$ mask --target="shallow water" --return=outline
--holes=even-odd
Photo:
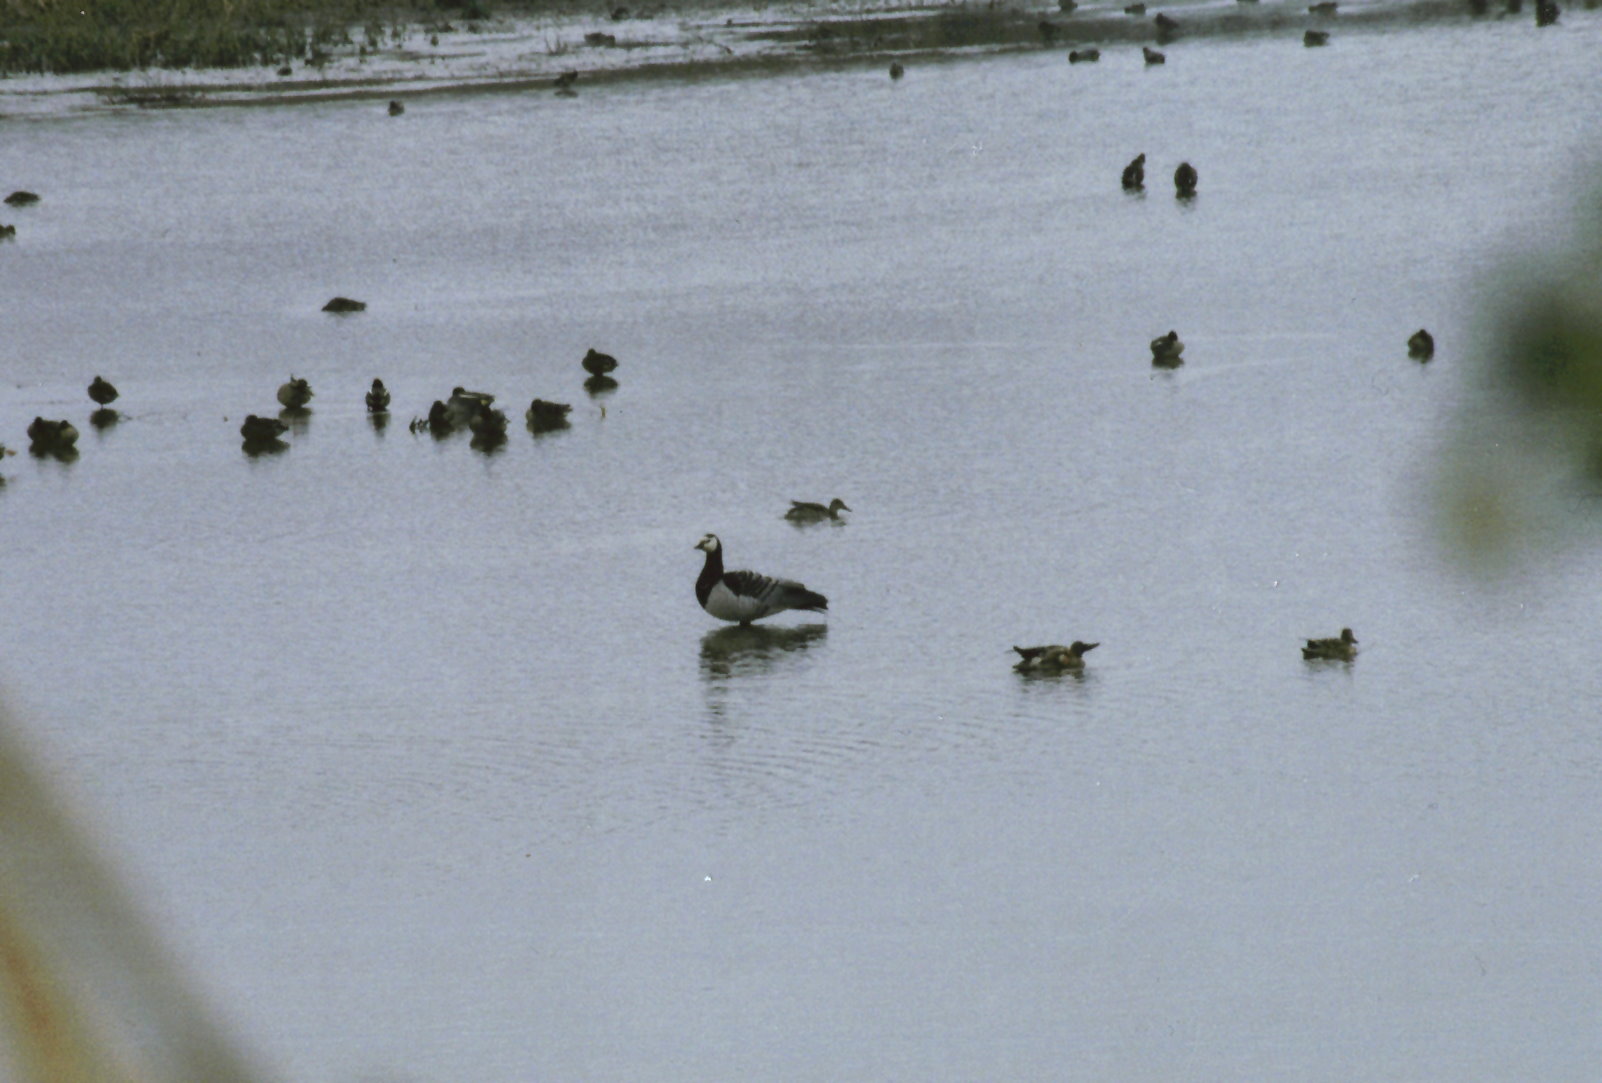
[[[1597,1063],[1596,974],[1602,968],[1593,584],[1602,558],[1582,547],[1492,586],[1457,570],[1430,527],[1430,480],[1448,424],[1464,407],[1485,278],[1505,253],[1560,240],[1598,133],[1585,106],[1602,22],[1578,10],[1544,32],[1523,21],[1300,42],[1178,42],[1161,70],[1120,49],[1073,68],[1056,52],[917,65],[896,85],[873,69],[606,87],[568,102],[541,94],[430,98],[392,120],[374,103],[62,118],[13,124],[0,148],[0,185],[43,193],[0,253],[0,440],[17,448],[33,415],[71,416],[84,430],[76,463],[16,457],[0,465],[6,687],[31,721],[48,772],[80,795],[184,959],[270,1073],[296,1079],[1577,1078]],[[754,631],[720,628],[693,603],[697,537],[719,533],[733,565],[793,576],[830,597],[829,616],[781,617]],[[498,453],[408,432],[407,422],[456,384],[498,392],[515,425]],[[293,371],[317,391],[282,455],[246,457],[236,431]],[[1084,678],[1020,679],[1009,646],[1099,640]],[[1304,664],[1296,641],[1348,625],[1363,643],[1352,666]],[[517,422],[532,396],[574,403],[571,429],[534,439]],[[781,520],[788,500],[842,496],[849,522],[799,529]],[[83,387],[97,371],[122,388],[120,424],[92,431]],[[577,361],[591,345],[621,358],[617,391],[591,400]],[[1145,343],[1172,326],[1188,344],[1182,369],[1153,371]],[[375,374],[394,391],[394,419],[375,430],[361,402]],[[1167,179],[1181,158],[1198,165],[1201,196],[1179,205]],[[1149,155],[1146,195],[1119,192],[1118,171],[1139,150]],[[1410,362],[1405,338],[1421,324],[1436,333],[1435,361]],[[369,303],[348,319],[318,311],[336,293]]]

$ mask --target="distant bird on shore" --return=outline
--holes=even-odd
[[[1150,345],[1153,364],[1164,367],[1176,367],[1183,362],[1181,356],[1185,348],[1176,331],[1170,330],[1167,334],[1151,340]]]
[[[1124,13],[1132,16],[1143,17],[1146,13],[1146,5],[1142,2],[1128,4],[1123,10]]]
[[[367,308],[366,303],[341,296],[336,296],[327,302],[323,307],[322,311],[337,314],[346,314],[363,311]]]
[[[1174,178],[1177,198],[1186,199],[1193,197],[1196,193],[1199,178],[1196,170],[1189,162],[1183,162],[1175,169]]]
[[[1068,55],[1068,59],[1071,64],[1086,62],[1099,62],[1100,54],[1099,49],[1093,48],[1080,50],[1071,50]]]
[[[1085,667],[1084,654],[1097,647],[1100,643],[1087,643],[1075,640],[1071,645],[1065,646],[1057,644],[1031,647],[1012,646],[1012,650],[1022,657],[1014,666],[1015,671],[1023,672],[1078,671]]]
[[[1154,17],[1154,23],[1160,36],[1169,37],[1177,34],[1180,28],[1178,21],[1161,12]]]
[[[405,106],[400,100],[390,100],[388,104],[388,116],[397,116],[402,115],[405,111]]]
[[[1309,29],[1304,32],[1303,43],[1305,47],[1317,47],[1327,45],[1329,38],[1329,33],[1325,31]]]
[[[1354,660],[1358,641],[1349,627],[1343,628],[1338,638],[1308,639],[1302,649],[1303,658],[1307,660],[1324,660],[1349,661]]]
[[[813,523],[828,520],[840,520],[839,512],[853,510],[839,498],[835,498],[827,505],[811,502],[791,501],[791,507],[783,517],[790,521],[800,523]]]
[[[277,392],[277,398],[283,407],[290,410],[300,410],[305,408],[314,394],[307,380],[303,378],[297,378],[292,375],[289,381],[281,385]]]
[[[373,378],[370,390],[366,393],[365,400],[367,408],[370,413],[380,413],[387,412],[391,401],[391,395],[380,378]]]
[[[1145,63],[1147,66],[1164,64],[1166,60],[1165,55],[1161,52],[1144,45],[1142,51]]]
[[[4,200],[5,204],[15,207],[27,206],[38,203],[41,198],[34,192],[23,190],[17,190],[9,194]]]
[[[898,62],[892,62],[889,68],[889,75],[892,80],[899,80],[904,76],[905,72],[903,65]]]
[[[1142,152],[1124,167],[1121,178],[1121,183],[1124,190],[1129,191],[1143,190],[1144,184],[1144,167],[1146,155]]]
[[[1535,22],[1538,27],[1545,27],[1555,24],[1558,20],[1561,8],[1554,0],[1536,0],[1535,7]]]
[[[696,597],[703,609],[715,618],[744,625],[788,609],[827,611],[827,599],[796,581],[772,577],[745,570],[725,571],[721,542],[715,534],[708,533],[693,547],[706,553],[706,560],[695,586]]]
[[[598,352],[594,348],[590,348],[581,363],[584,370],[595,376],[602,376],[610,373],[618,367],[618,360],[610,355]]]
[[[1410,356],[1419,360],[1428,360],[1433,356],[1434,348],[1433,336],[1425,329],[1421,329],[1408,338],[1408,347]]]
[[[115,387],[100,376],[96,375],[87,390],[92,401],[101,406],[107,406],[119,397],[119,393]]]

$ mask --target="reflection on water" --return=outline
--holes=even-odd
[[[1076,669],[1061,668],[1020,670],[1015,668],[1015,673],[1018,680],[1027,684],[1034,682],[1054,683],[1063,682],[1082,684],[1088,679],[1090,671],[1086,668]]]
[[[275,455],[288,450],[289,444],[276,436],[266,439],[246,439],[242,441],[241,449],[249,458],[255,458],[264,455]]]
[[[826,637],[828,626],[824,622],[790,627],[752,625],[748,626],[733,625],[715,630],[702,637],[700,652],[700,670],[703,677],[714,683],[736,677],[767,673],[773,669],[785,655],[803,651]]]
[[[469,442],[472,449],[486,455],[495,455],[504,449],[508,439],[504,431],[496,429],[482,431],[473,435]]]
[[[713,630],[702,637],[699,670],[705,684],[708,709],[715,720],[721,720],[728,709],[728,701],[735,684],[748,678],[758,678],[773,672],[826,637],[828,625],[821,623],[793,626],[732,625]]]
[[[36,459],[50,459],[64,464],[76,462],[80,456],[78,449],[74,446],[39,445],[35,444],[30,446],[30,455]]]
[[[115,425],[120,419],[119,412],[109,407],[104,407],[91,412],[89,419],[90,423],[96,430],[102,430]]]

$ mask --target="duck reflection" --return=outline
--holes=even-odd
[[[309,407],[301,406],[285,407],[278,412],[278,419],[283,422],[288,430],[298,435],[307,431],[312,413]]]
[[[103,407],[92,412],[89,416],[90,424],[98,431],[104,430],[116,424],[120,419],[120,412],[108,407]]]
[[[713,681],[768,672],[786,655],[805,650],[826,637],[828,624],[816,623],[787,627],[753,625],[747,626],[731,625],[713,630],[702,637],[700,653],[700,669],[703,676]]]
[[[1061,683],[1082,684],[1090,678],[1085,668],[1045,668],[1019,669],[1014,666],[1018,681],[1026,685],[1038,683],[1047,684]]]

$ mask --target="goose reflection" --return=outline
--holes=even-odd
[[[826,638],[828,626],[824,622],[794,626],[731,625],[713,630],[702,637],[700,653],[700,670],[704,677],[714,680],[765,673],[771,671],[785,655],[803,651]]]

